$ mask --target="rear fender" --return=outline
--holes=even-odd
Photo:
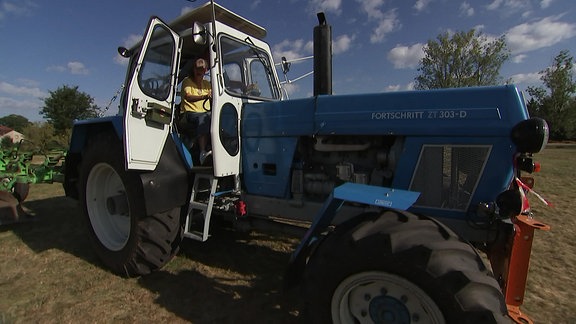
[[[100,134],[106,132],[110,132],[115,134],[117,139],[121,140],[123,126],[123,121],[121,116],[110,116],[101,118],[78,121],[74,125],[68,151],[66,156],[65,165],[65,176],[63,184],[66,196],[76,199],[79,199],[79,190],[78,186],[79,172],[80,165],[82,161],[82,152],[87,145],[89,145],[91,140],[95,138]]]
[[[182,152],[178,150],[173,138],[169,137],[165,144],[160,160],[154,171],[148,172],[139,172],[142,183],[146,212],[150,215],[172,209],[176,207],[185,205],[188,197],[189,173],[185,163],[185,158],[181,157]],[[79,199],[79,172],[82,162],[82,152],[100,134],[107,132],[113,136],[111,140],[122,141],[123,120],[121,115],[77,122],[74,126],[69,150],[66,158],[64,186],[67,197]],[[129,172],[137,172],[139,171],[125,171]]]
[[[154,171],[150,172],[141,172],[140,176],[142,183],[145,204],[147,215],[151,215],[173,209],[176,207],[186,205],[188,196],[190,180],[190,175],[172,137],[170,135],[165,143],[160,159]],[[130,173],[135,171],[126,171]]]

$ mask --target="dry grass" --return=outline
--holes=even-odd
[[[90,247],[80,217],[76,202],[63,197],[61,185],[34,185],[26,206],[37,215],[35,222],[0,227],[0,323],[124,322],[265,323],[285,323],[298,322],[297,309],[293,305],[298,296],[285,296],[281,293],[283,269],[297,240],[286,236],[274,236],[258,233],[242,233],[224,229],[216,230],[209,242],[201,243],[186,240],[179,255],[163,270],[146,277],[131,279],[120,278],[103,269]],[[553,231],[537,233],[535,241],[524,310],[538,323],[576,323],[576,310],[572,307],[576,296],[576,280],[572,274],[576,261],[576,252],[572,243],[576,229],[576,220],[570,215],[576,203],[575,173],[574,168],[576,148],[550,148],[540,157],[543,167],[542,173],[537,175],[536,190],[555,204],[554,210],[544,207],[535,198],[531,200],[538,219],[551,225]]]
[[[297,311],[292,308],[289,298],[281,293],[283,269],[297,240],[289,237],[275,237],[254,233],[242,233],[224,229],[217,229],[210,240],[203,244],[186,239],[179,255],[161,271],[142,278],[127,279],[116,276],[104,269],[90,247],[76,202],[64,197],[60,184],[46,185],[34,185],[25,206],[36,214],[37,221],[0,227],[0,323],[21,323],[112,322],[166,322],[223,323],[254,322],[295,323]]]
[[[554,204],[554,208],[546,207],[532,195],[531,203],[536,218],[552,227],[551,232],[537,232],[533,245],[531,264],[524,307],[525,311],[538,323],[576,323],[576,279],[574,275],[574,270],[576,266],[576,250],[574,246],[574,240],[576,233],[576,220],[573,215],[576,204],[576,147],[572,146],[551,146],[538,156],[538,160],[542,163],[542,171],[535,175],[536,183],[534,190]]]

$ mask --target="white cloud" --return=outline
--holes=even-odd
[[[139,42],[140,42],[143,36],[140,34],[131,34],[123,40],[122,45],[124,47],[129,49],[131,48]],[[126,58],[117,53],[115,57],[114,58],[114,62],[120,65],[126,66],[127,65],[129,60]]]
[[[463,17],[464,16],[470,17],[474,15],[475,11],[473,7],[467,2],[465,0],[460,6],[460,13]]]
[[[343,35],[338,37],[333,41],[332,46],[332,50],[334,55],[342,53],[348,51],[350,48],[352,43],[355,39],[355,35],[350,36],[348,35]]]
[[[53,72],[68,73],[76,75],[86,75],[90,73],[83,63],[75,61],[70,61],[72,62],[69,62],[65,65],[57,65],[49,66],[46,71]]]
[[[487,9],[492,10],[500,10],[504,9],[513,10],[518,10],[525,9],[530,7],[530,1],[528,0],[494,0],[492,3],[487,6]]]
[[[24,78],[19,78],[15,81],[17,81],[17,83],[22,85],[26,87],[38,87],[39,83],[38,81]]]
[[[411,82],[403,86],[399,84],[392,85],[388,85],[385,89],[385,90],[383,91],[388,92],[407,91],[414,90],[414,82]]]
[[[277,44],[272,47],[272,51],[275,62],[280,62],[282,57],[286,57],[287,60],[291,60],[299,58],[310,55],[313,51],[313,41],[306,42],[302,39],[292,41],[290,40],[284,40]]]
[[[255,0],[255,2],[254,0],[250,6],[251,9],[253,10],[257,8],[261,2],[261,0]]]
[[[379,7],[383,5],[385,1],[381,0],[368,0],[364,1],[358,0],[356,1],[359,2],[364,13],[366,13],[370,19],[379,19],[383,17],[383,13],[380,9]]]
[[[14,85],[6,82],[0,82],[0,92],[6,94],[13,96],[33,97],[40,98],[44,97],[47,95],[37,87],[21,86]]]
[[[67,63],[67,67],[70,72],[70,73],[78,75],[84,75],[89,74],[89,70],[87,69],[83,63],[74,61],[72,62]]]
[[[416,43],[415,45],[409,46],[398,45],[389,51],[387,57],[389,61],[393,63],[395,69],[399,69],[410,68],[414,68],[418,65],[420,61],[424,56],[424,52],[423,50],[424,44],[420,43]]]
[[[472,28],[476,30],[475,31],[479,32],[485,29],[485,25],[481,24],[475,26]]]
[[[493,0],[490,4],[485,7],[489,10],[492,10],[503,16],[520,16],[525,19],[531,16],[536,12],[536,14],[539,10],[548,8],[554,0],[536,0],[538,1],[530,0]]]
[[[412,7],[416,10],[420,12],[421,11],[425,10],[432,1],[433,0],[417,0],[414,6]]]
[[[557,16],[550,16],[539,20],[528,23],[524,23],[516,26],[510,29],[505,33],[507,42],[509,47],[513,53],[522,53],[554,45],[564,40],[576,37],[576,24],[558,21],[561,17]]]
[[[532,73],[526,73],[511,75],[510,80],[511,78],[513,83],[517,83],[517,84],[521,83],[528,84],[532,84],[540,82],[540,75],[537,71]]]
[[[130,48],[134,46],[139,42],[140,42],[143,36],[144,35],[138,34],[131,34],[123,40],[123,46],[127,47],[125,48]]]
[[[540,6],[543,10],[544,9],[549,7],[553,1],[554,0],[544,0],[540,1]]]
[[[286,83],[282,85],[283,88],[288,95],[289,97],[294,94],[299,92],[300,91],[300,87],[298,84],[294,83]]]
[[[492,3],[487,6],[487,9],[490,10],[496,10],[502,4],[503,0],[494,0]]]
[[[120,65],[127,66],[129,61],[129,59],[122,56],[118,54],[116,54],[116,55],[113,60],[114,60],[115,63]]]
[[[198,7],[190,6],[184,6],[181,10],[180,15],[183,15],[197,8]]]
[[[43,104],[42,100],[49,95],[39,88],[38,87],[38,82],[33,80],[20,78],[11,83],[3,81],[0,81],[0,116],[5,115],[16,114],[21,115],[33,121],[42,119],[38,113]]]
[[[384,4],[384,0],[367,0],[369,1],[356,0],[360,5],[362,10],[368,17],[369,21],[374,21],[376,25],[370,38],[371,43],[379,43],[383,42],[388,34],[399,29],[401,25],[398,15],[397,9],[392,9],[386,12],[382,11],[380,7]]]
[[[523,13],[522,13],[521,17],[524,19],[528,19],[532,14],[533,12],[529,10],[527,11],[526,11]]]
[[[4,1],[0,2],[0,21],[9,16],[23,16],[30,15],[37,6],[33,1],[26,0],[24,1]]]
[[[390,85],[386,87],[385,91],[388,92],[393,92],[400,91],[401,89],[401,85],[397,84],[395,85]]]
[[[314,13],[321,11],[326,13],[330,12],[334,13],[338,15],[341,13],[341,0],[311,0],[309,3],[309,9]]]
[[[386,36],[390,33],[396,30],[401,26],[396,9],[392,9],[384,14],[384,17],[378,21],[378,24],[370,38],[371,43],[379,43],[383,42]]]
[[[525,59],[528,56],[524,54],[520,54],[518,55],[517,55],[513,57],[512,58],[512,62],[515,63],[522,63]]]
[[[34,110],[38,111],[43,102],[38,99],[34,100],[35,99],[25,100],[17,99],[5,97],[0,97],[0,107],[2,107],[3,114],[8,115],[12,113],[23,115],[23,112],[26,111]]]

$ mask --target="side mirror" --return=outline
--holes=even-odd
[[[192,34],[194,43],[198,45],[205,45],[207,42],[207,36],[206,38],[207,33],[206,28],[202,25],[197,22],[194,22],[193,27],[193,32]]]
[[[287,61],[286,57],[283,56],[281,59],[282,61],[281,65],[282,67],[283,73],[286,74],[288,73],[290,69],[291,63]]]
[[[132,51],[124,47],[118,47],[118,50],[117,48],[119,55],[121,55],[123,57],[128,58],[133,54]]]

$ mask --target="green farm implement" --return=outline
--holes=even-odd
[[[18,145],[15,149],[0,149],[0,225],[24,221],[33,219],[22,209],[21,203],[27,198],[31,184],[36,183],[43,183],[62,182],[63,178],[63,169],[65,154],[65,150],[35,151],[20,151],[21,145]]]

